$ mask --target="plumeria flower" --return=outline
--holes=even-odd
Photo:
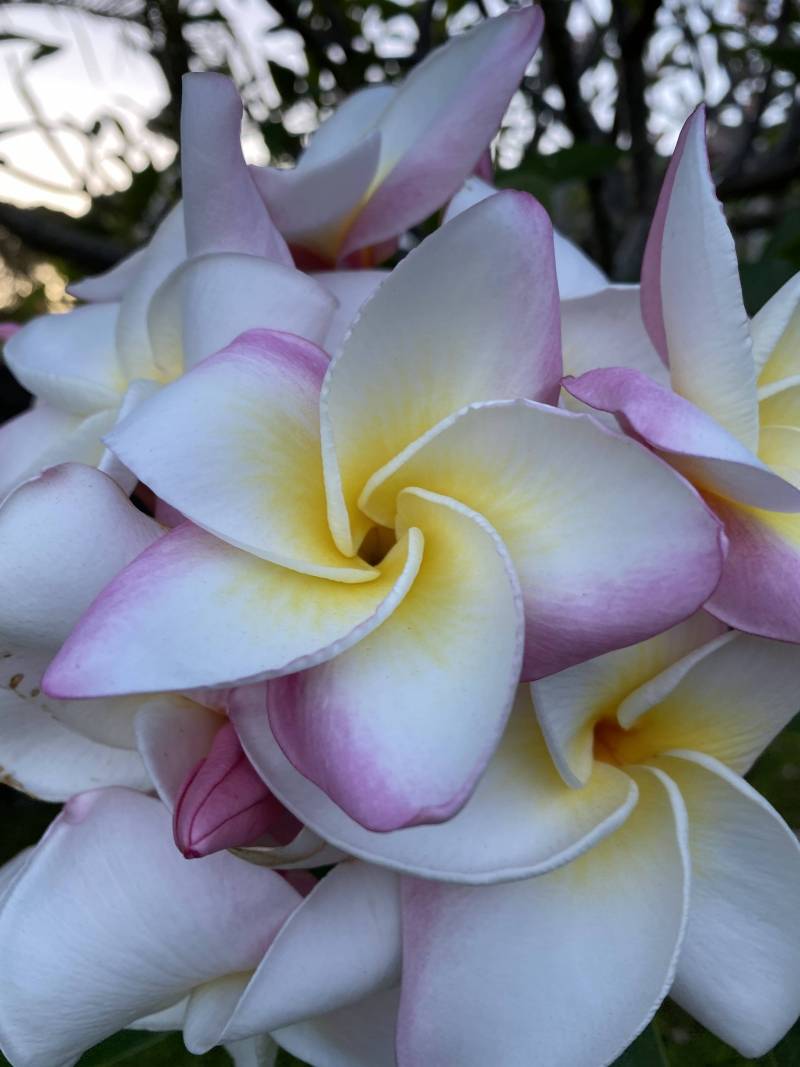
[[[253,168],[253,177],[278,227],[308,266],[347,262],[368,265],[393,249],[395,238],[442,206],[475,168],[496,133],[506,109],[540,40],[543,21],[538,7],[527,7],[485,20],[470,31],[448,41],[410,72],[400,87],[372,86],[353,93],[315,133],[293,169]]]
[[[494,1057],[509,1067],[527,1067],[532,1047],[549,1067],[592,1067],[613,1061],[644,1027],[668,992],[715,1034],[747,1056],[761,1056],[787,1032],[800,1010],[800,942],[796,921],[800,852],[794,833],[741,776],[796,712],[800,659],[796,646],[729,631],[710,615],[701,614],[652,639],[589,661],[520,689],[506,735],[470,802],[448,822],[378,834],[359,826],[295,769],[263,725],[263,713],[252,699],[240,701],[232,714],[246,749],[272,788],[294,813],[348,851],[401,872],[403,978],[398,1027],[399,1067],[449,1062],[478,1067]]]
[[[792,281],[749,323],[743,306],[734,245],[710,177],[704,134],[704,113],[701,107],[686,122],[666,176],[647,245],[642,275],[642,310],[647,329],[670,375],[666,385],[630,368],[597,369],[564,384],[573,396],[594,408],[613,413],[628,432],[649,445],[694,483],[724,523],[730,547],[721,582],[707,606],[720,618],[739,629],[785,640],[800,641],[800,478],[800,420],[794,403],[797,368],[798,279]]]
[[[297,766],[365,826],[381,830],[448,818],[465,805],[503,731],[520,676],[532,679],[660,631],[698,608],[717,583],[723,548],[718,524],[689,486],[646,449],[592,421],[541,403],[556,397],[561,373],[552,239],[546,215],[528,194],[506,192],[472,208],[435,233],[399,265],[366,305],[334,361],[300,338],[264,331],[250,332],[138,407],[108,439],[115,453],[156,494],[191,520],[161,537],[102,592],[51,664],[43,686],[52,697],[71,698],[230,685],[274,677],[270,715],[281,742]]]
[[[351,1067],[382,1067],[391,1063],[399,992],[398,887],[394,875],[353,861],[340,865],[318,884],[310,875],[285,877],[223,853],[187,863],[173,844],[168,810],[157,800],[122,788],[88,792],[71,800],[36,848],[0,870],[0,942],[3,946],[0,995],[0,1046],[14,1067],[71,1067],[85,1050],[123,1027],[183,1030],[188,1049],[199,1054],[222,1042],[242,1061],[273,1063],[276,1050],[262,1024],[275,1022],[273,1038],[294,1053],[315,1063],[346,1063]],[[46,1005],[47,1025],[42,1025],[42,1005]]]
[[[185,82],[182,122],[182,173],[184,201],[168,215],[148,245],[111,272],[73,287],[74,294],[93,302],[64,314],[41,316],[8,339],[3,356],[14,375],[35,397],[33,408],[0,428],[0,498],[29,476],[66,460],[102,466],[130,491],[130,479],[103,447],[102,439],[118,419],[150,393],[254,325],[295,331],[325,343],[338,301],[326,287],[294,269],[291,256],[256,191],[240,150],[241,103],[230,81],[214,75],[188,75]],[[340,317],[354,313],[348,306]]]

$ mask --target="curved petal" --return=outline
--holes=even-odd
[[[522,678],[532,680],[663,631],[697,610],[717,585],[723,554],[721,526],[689,485],[638,443],[603,428],[590,417],[524,401],[475,405],[442,422],[370,479],[359,503],[364,512],[380,522],[404,485],[418,485],[453,497],[486,516],[504,540],[519,576],[526,609],[526,652]]]
[[[368,861],[425,878],[478,885],[535,876],[569,862],[615,830],[627,818],[636,802],[637,788],[628,776],[612,766],[598,763],[589,784],[581,790],[567,788],[556,773],[531,709],[526,687],[521,687],[502,740],[468,802],[448,822],[377,833],[364,829],[291,765],[272,735],[260,704],[236,696],[230,709],[241,740],[252,762],[286,806],[323,836],[346,851]]]
[[[687,930],[671,996],[699,1021],[747,1058],[764,1056],[796,1021],[800,1004],[800,938],[797,925],[798,887],[800,883],[800,850],[796,837],[776,812],[751,786],[714,760],[687,751],[657,761],[678,787],[688,810],[693,879]]]
[[[303,1061],[325,1067],[396,1067],[395,1042],[399,990],[393,989],[380,992],[355,1005],[347,1007],[317,1018],[276,1031],[273,1036],[281,1046]]]
[[[0,1007],[0,1040],[18,1067],[51,1067],[70,1058],[142,1016],[175,1003],[196,985],[222,975],[254,968],[280,926],[300,899],[284,879],[220,853],[197,864],[185,862],[172,844],[168,814],[158,801],[126,790],[106,790],[75,797],[54,824],[1,904],[0,929],[4,953],[4,978]],[[49,1025],[39,1026],[42,1003],[47,1004]]]
[[[380,154],[380,133],[373,131],[353,145],[342,145],[341,153],[308,166],[299,165],[292,169],[252,167],[251,172],[255,184],[281,231],[294,246],[311,252],[323,262],[334,264],[338,258],[344,233],[373,179]],[[335,115],[320,127],[320,131],[334,121]],[[336,114],[348,106],[346,101]]]
[[[702,410],[679,395],[660,385],[638,370],[614,367],[592,371],[576,379],[564,379],[563,386],[572,396],[594,408],[613,413],[626,431],[658,450],[672,465],[699,487],[737,501],[777,511],[800,511],[800,491],[780,477]]]
[[[140,699],[134,725],[137,746],[159,797],[169,811],[173,811],[183,783],[194,766],[207,755],[218,731],[226,720],[221,714],[188,699],[175,695],[163,695],[156,697]]]
[[[17,642],[55,648],[66,638],[82,613],[107,582],[162,533],[160,526],[136,509],[107,475],[76,463],[52,468],[18,488],[0,508],[0,631]]]
[[[414,530],[385,558],[376,581],[356,584],[333,582],[284,569],[235,549],[187,523],[170,531],[108,585],[80,621],[49,667],[42,686],[51,695],[68,698],[186,689],[237,684],[302,669],[336,655],[358,641],[391,614],[412,583],[422,557],[422,538]]]
[[[327,353],[334,356],[339,354],[345,338],[365,303],[389,275],[391,271],[362,269],[320,272],[313,274],[314,279],[326,288],[338,300],[338,306],[329,325],[325,338],[320,343]]]
[[[705,108],[697,108],[683,127],[664,182],[646,248],[642,270],[642,314],[654,344],[669,367],[674,390],[699,407],[752,452],[758,446],[758,421],[755,366],[748,319],[742,300],[735,246],[712,182],[705,140]]]
[[[695,655],[679,662],[628,697],[619,710],[620,723],[635,734],[630,741],[634,748],[652,754],[675,748],[688,749],[714,757],[741,774],[746,773],[763,750],[796,714],[800,687],[800,649],[795,645],[732,632],[696,650]]]
[[[77,308],[65,314],[44,315],[31,321],[5,343],[4,359],[14,375],[28,391],[62,411],[77,415],[86,415],[118,405],[126,382],[117,359],[115,332],[119,307],[115,304],[98,304]]]
[[[729,625],[746,632],[785,641],[800,643],[800,516],[782,514],[749,508],[717,498],[709,498],[710,503],[724,524],[729,543],[729,549],[719,584],[706,604],[707,609]]]
[[[507,191],[478,204],[429,237],[399,264],[362,311],[339,355],[330,364],[321,399],[323,455],[331,531],[340,549],[351,556],[366,531],[365,519],[356,512],[356,499],[370,475],[443,418],[470,402],[516,397],[555,400],[561,365],[558,294],[555,277],[550,223],[542,208],[529,195]],[[491,264],[491,285],[487,285],[487,264]]]
[[[224,1041],[278,1029],[349,1006],[376,992],[397,986],[400,976],[400,917],[399,878],[389,872],[353,860],[339,864],[321,880],[284,924],[249,983],[221,1036]]]
[[[538,1060],[549,1067],[591,1067],[612,1062],[645,1026],[669,989],[682,940],[687,911],[689,882],[686,819],[678,791],[665,776],[638,771],[640,802],[625,826],[579,859],[545,876],[501,886],[466,888],[406,879],[403,889],[403,988],[398,1027],[398,1066],[407,1067],[430,1063],[458,1063],[460,1067],[480,1067],[494,1061],[509,1067],[528,1067],[534,1049]]]
[[[557,231],[553,232],[556,269],[560,298],[564,301],[589,295],[609,287],[608,279],[580,248]],[[460,190],[452,198],[443,214],[442,224],[446,224],[464,211],[500,191],[477,173],[467,178]],[[614,290],[624,288],[613,286]]]
[[[268,690],[269,716],[275,736],[293,764],[363,826],[378,831],[447,819],[464,806],[501,736],[516,692],[521,661],[524,625],[518,582],[504,546],[486,521],[457,502],[412,488],[402,493],[398,502],[399,533],[415,527],[424,533],[425,547],[421,568],[404,600],[379,628],[345,653],[313,669],[274,680]]]
[[[0,425],[0,500],[27,479],[58,463],[79,462],[94,466],[99,462],[103,453],[102,434],[113,425],[114,411],[101,412],[84,418],[61,411],[44,403],[36,403],[32,408]]]
[[[788,281],[773,295],[753,318],[750,324],[753,346],[753,351],[759,386],[766,386],[797,375],[800,371],[800,284],[800,271]]]
[[[347,582],[370,581],[377,573],[363,561],[344,558],[333,543],[328,530],[319,438],[318,397],[328,360],[319,348],[293,335],[252,330],[140,406],[107,437],[109,446],[155,493],[198,525],[233,545],[291,570]]]
[[[347,234],[341,255],[395,236],[431,214],[451,196],[471,172],[496,133],[508,105],[540,40],[543,23],[540,8],[528,7],[483,21],[472,30],[450,40],[411,71],[379,120],[381,147],[379,162],[364,206]]]
[[[149,777],[138,754],[133,748],[95,738],[74,725],[76,709],[83,713],[84,720],[93,714],[102,727],[118,718],[115,700],[97,706],[79,702],[80,710],[68,703],[50,700],[41,693],[40,680],[51,653],[31,649],[10,651],[4,649],[0,654],[0,781],[46,801],[65,801],[77,793],[110,785],[124,786],[145,791],[151,788]]]
[[[225,347],[247,330],[266,328],[289,332],[318,343],[325,340],[337,302],[320,284],[298,271],[255,256],[231,253],[218,253],[195,258],[177,268],[154,295],[148,314],[148,327],[155,358],[168,379],[174,378]]]
[[[154,293],[178,265],[187,258],[183,205],[179,203],[171,210],[158,227],[146,249],[146,256],[138,273],[122,297],[116,331],[116,342],[120,362],[127,379],[157,377],[162,374],[151,347],[147,319],[149,305]]]
[[[182,87],[181,130],[181,169],[187,250],[191,257],[208,252],[239,252],[259,256],[292,267],[292,259],[288,247],[275,226],[263,201],[256,191],[251,174],[243,158],[241,144],[242,103],[233,82],[229,78],[215,73],[203,72],[184,75]]]
[[[531,687],[535,709],[552,757],[566,783],[574,787],[584,786],[595,768],[593,749],[595,724],[604,716],[613,715],[625,699],[639,687],[693,650],[725,633],[725,626],[705,612],[700,612],[684,622],[648,640],[611,652],[535,682]]]

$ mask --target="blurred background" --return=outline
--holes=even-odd
[[[213,70],[232,75],[245,101],[244,149],[250,162],[288,164],[343,97],[364,84],[396,80],[448,36],[511,6],[503,0],[6,0],[0,6],[0,321],[24,321],[36,313],[69,310],[68,281],[107,268],[146,239],[180,193],[178,146],[181,78],[186,71]],[[540,0],[546,19],[543,43],[510,107],[493,148],[498,184],[529,190],[545,204],[558,228],[587,251],[615,281],[637,281],[647,228],[669,154],[687,114],[702,100],[707,104],[712,169],[738,245],[745,298],[751,315],[800,265],[800,0]],[[746,1063],[669,1004],[620,1063],[628,1067],[701,1067]],[[800,722],[796,722],[758,763],[750,778],[796,828],[800,828]],[[82,1067],[230,1063],[221,1050],[199,1059],[187,1056],[175,1037],[126,1034],[84,1056]],[[0,862],[37,838],[56,810],[0,786]],[[0,420],[22,410],[28,398],[0,366]],[[774,1067],[800,1067],[799,1030],[760,1063]]]

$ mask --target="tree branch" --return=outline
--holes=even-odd
[[[130,250],[113,239],[92,233],[73,223],[68,222],[62,213],[43,208],[23,209],[10,204],[0,203],[0,224],[20,239],[29,248],[44,255],[61,257],[88,273],[104,270],[112,266]]]

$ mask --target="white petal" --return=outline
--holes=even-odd
[[[697,1019],[747,1058],[765,1055],[796,1021],[800,1007],[800,935],[797,918],[800,901],[800,848],[795,836],[772,807],[743,780],[714,760],[687,751],[657,761],[680,788],[688,812],[693,876],[689,920],[671,996]]]

